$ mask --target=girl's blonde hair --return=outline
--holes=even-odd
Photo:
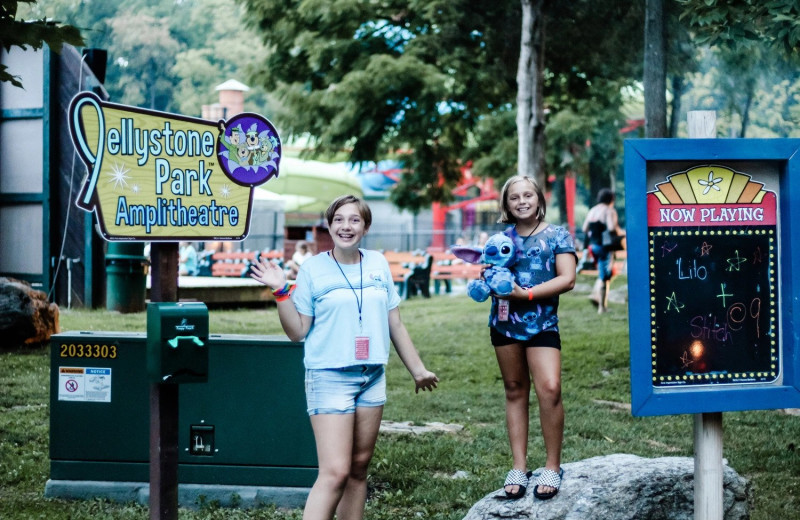
[[[530,183],[537,196],[537,217],[540,222],[544,221],[546,213],[546,204],[543,191],[538,184],[533,178],[526,175],[515,175],[508,179],[503,186],[500,195],[500,216],[497,223],[507,223],[516,224],[516,219],[511,213],[508,207],[507,197],[511,186],[516,183],[526,181]]]

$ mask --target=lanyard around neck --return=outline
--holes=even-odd
[[[336,264],[351,290],[356,298],[357,304],[359,325],[360,331],[363,330],[362,323],[363,290],[363,279],[362,258],[363,256],[359,250],[359,263],[360,281],[359,281],[361,297],[357,294],[354,288],[345,274],[341,266],[335,256],[333,250],[329,251]]]

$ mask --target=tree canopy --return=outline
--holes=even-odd
[[[239,0],[247,8],[249,24],[257,28],[270,52],[258,63],[253,80],[278,93],[288,110],[278,119],[283,129],[294,135],[307,134],[315,153],[334,154],[346,148],[353,162],[371,161],[402,150],[409,169],[394,194],[397,205],[413,210],[428,206],[432,200],[447,200],[451,187],[459,179],[461,160],[474,159],[479,173],[503,178],[515,172],[516,155],[507,140],[516,140],[514,116],[521,26],[519,0],[478,3],[467,0],[398,0],[382,2],[357,2],[350,0]],[[602,107],[618,103],[620,85],[634,82],[641,70],[641,8],[632,8],[627,2],[615,1],[599,3],[582,0],[571,2],[545,2],[545,102],[550,113],[580,105],[580,99],[600,101]],[[604,24],[597,20],[612,20],[616,23]]]
[[[682,18],[696,31],[695,40],[698,45],[724,45],[734,49],[748,49],[765,42],[769,43],[796,57],[800,54],[800,4],[795,0],[739,0],[735,1],[677,0],[684,8]]]
[[[216,101],[214,87],[228,79],[243,79],[248,63],[265,52],[258,39],[241,22],[246,13],[230,0],[127,0],[123,2],[99,0],[41,0],[25,7],[32,17],[52,17],[64,20],[81,30],[87,47],[107,49],[109,57],[105,85],[111,99],[119,103],[190,115],[200,115],[201,106]],[[269,105],[264,91],[255,86],[248,93],[248,101],[260,106],[260,111],[269,116]]]
[[[354,163],[401,155],[409,170],[392,194],[398,206],[415,211],[437,200],[447,201],[464,164],[472,164],[473,174],[503,180],[518,171],[517,92],[521,37],[522,0],[479,2],[466,0],[132,0],[43,0],[19,3],[21,16],[53,28],[53,18],[80,29],[86,46],[107,49],[109,56],[105,85],[114,102],[198,116],[201,105],[216,101],[215,86],[232,77],[250,84],[245,104],[273,120],[284,137],[303,136],[309,153],[340,158],[344,149]],[[541,8],[541,113],[547,145],[543,152],[548,177],[576,174],[589,177],[592,191],[609,184],[621,158],[620,128],[625,125],[626,102],[642,91],[645,2],[577,0],[567,2],[524,0]],[[682,0],[665,3],[667,91],[671,97],[669,134],[675,136],[685,115],[681,106],[719,110],[726,119],[739,118],[734,135],[783,136],[796,131],[800,85],[794,69],[777,64],[764,71],[775,54],[797,59],[797,8],[793,0],[733,1]],[[17,1],[1,0],[0,24],[15,21]],[[0,25],[3,46],[26,33]],[[742,51],[769,59],[746,59]],[[717,44],[698,49],[698,40]]]
[[[0,0],[0,44],[4,50],[9,51],[15,46],[25,49],[29,48],[40,49],[45,44],[55,51],[59,51],[64,43],[79,46],[84,44],[83,40],[78,29],[72,26],[46,19],[26,20],[17,18],[17,10],[19,2],[31,4],[36,0]],[[6,65],[0,63],[0,82],[8,82],[18,87],[23,87],[20,78],[9,73]]]

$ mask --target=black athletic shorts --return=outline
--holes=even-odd
[[[526,340],[522,340],[511,338],[499,333],[492,327],[490,327],[490,334],[491,342],[494,347],[498,347],[516,343],[518,343],[525,347],[552,347],[561,350],[560,334],[556,331],[543,331]]]

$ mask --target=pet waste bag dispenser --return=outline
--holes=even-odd
[[[208,311],[205,303],[191,302],[152,302],[147,304],[147,363],[150,380],[155,383],[167,384],[190,383],[203,383],[208,381],[208,369],[209,365],[208,342],[209,330]]]

